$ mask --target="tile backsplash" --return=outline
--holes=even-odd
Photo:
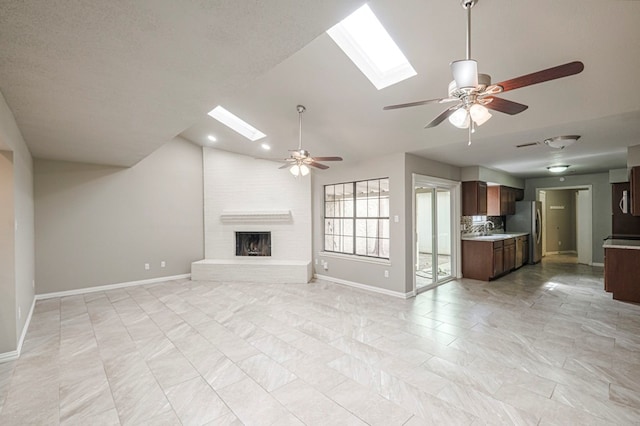
[[[483,222],[479,222],[474,223],[473,218],[478,216],[461,216],[461,225],[462,235],[474,234],[478,234],[483,232],[484,228]],[[489,232],[504,232],[504,216],[486,216],[485,219],[494,223],[494,229]]]

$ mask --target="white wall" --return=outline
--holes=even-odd
[[[519,178],[514,177],[505,173],[480,166],[472,166],[468,167],[461,168],[461,181],[478,181],[489,182],[511,187],[516,188],[524,188],[524,180]]]
[[[309,262],[311,258],[311,176],[295,178],[285,169],[278,169],[282,164],[210,148],[203,148],[204,176],[204,221],[205,259],[235,259],[235,232],[271,231],[272,260],[296,260]],[[292,222],[224,223],[219,219],[223,211],[257,212],[258,211],[291,211]]]
[[[0,242],[4,247],[0,248],[0,253],[13,253],[13,281],[0,283],[0,308],[3,312],[2,317],[3,322],[6,315],[8,327],[13,327],[13,333],[4,336],[0,330],[0,353],[16,350],[18,345],[18,340],[23,332],[34,297],[32,282],[34,278],[34,215],[33,192],[33,165],[31,155],[18,128],[12,113],[4,98],[0,92],[0,138],[3,147],[11,151],[13,214],[11,225],[14,229],[13,248],[10,241]],[[3,165],[6,174],[8,168],[8,156],[4,154]]]
[[[203,257],[202,156],[200,147],[177,137],[131,168],[123,168],[59,161],[35,160],[36,255],[38,260],[36,268],[36,288],[38,294],[64,291],[190,273],[192,262]],[[161,260],[166,262],[165,269],[160,267]],[[150,264],[149,271],[144,269],[145,262]]]

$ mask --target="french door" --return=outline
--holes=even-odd
[[[414,210],[415,260],[415,281],[414,290],[418,293],[450,280],[455,276],[457,260],[457,246],[454,239],[456,199],[456,182],[443,180],[420,175],[414,175]]]

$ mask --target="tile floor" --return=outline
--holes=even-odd
[[[640,424],[640,306],[614,301],[603,291],[602,269],[546,259],[541,265],[527,266],[490,284],[466,279],[454,281],[407,301],[322,282],[305,285],[240,284],[176,281],[38,302],[19,361],[0,364],[0,424],[167,425],[318,425],[406,425],[555,424],[559,425]]]

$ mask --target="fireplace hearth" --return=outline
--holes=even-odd
[[[236,256],[271,256],[271,232],[236,232]]]

